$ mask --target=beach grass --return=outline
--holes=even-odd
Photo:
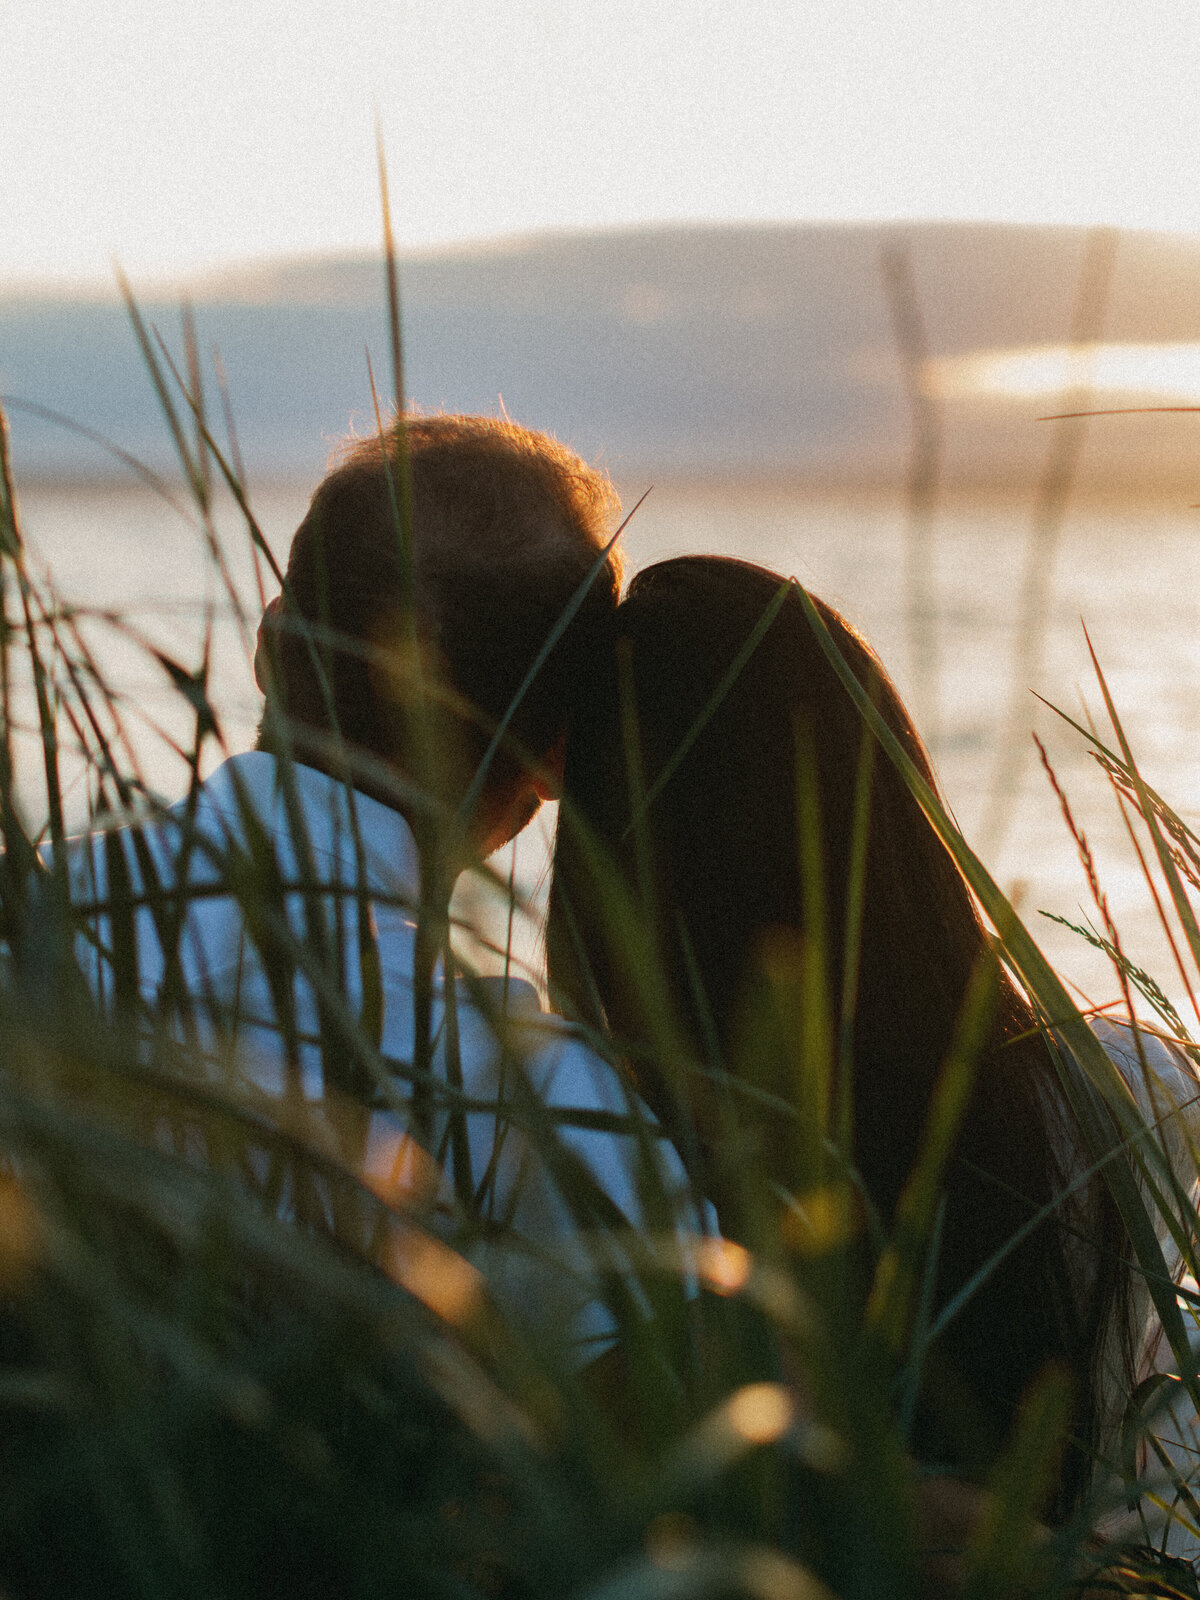
[[[1071,1415],[1064,1377],[1048,1373],[981,1471],[983,1515],[931,1527],[908,1437],[928,1349],[956,1307],[931,1305],[945,1159],[988,1002],[986,972],[964,1013],[918,1162],[891,1233],[865,1208],[849,1151],[847,1042],[831,1028],[828,995],[780,970],[804,1102],[765,1108],[791,1130],[801,1182],[785,1204],[764,1195],[753,1157],[764,1105],[717,1060],[698,1064],[676,1034],[652,961],[635,962],[655,1030],[646,1042],[666,1078],[700,1071],[718,1085],[743,1246],[705,1231],[703,1197],[674,1192],[654,1124],[633,1098],[616,1126],[637,1138],[645,1229],[631,1230],[561,1138],[567,1115],[519,1093],[493,1106],[555,1172],[616,1341],[586,1367],[551,1318],[513,1314],[502,1279],[528,1246],[484,1214],[477,1186],[458,1182],[448,1222],[434,1227],[410,1190],[364,1172],[366,1104],[386,1103],[465,1149],[467,1109],[452,1056],[436,1071],[430,999],[437,961],[471,994],[475,974],[451,953],[447,885],[432,873],[419,904],[414,1058],[399,1063],[381,1052],[376,949],[360,881],[351,952],[336,948],[293,792],[297,881],[246,812],[244,842],[219,853],[187,823],[203,774],[223,748],[223,712],[209,697],[208,657],[155,659],[189,719],[182,849],[206,853],[207,889],[236,898],[280,998],[307,984],[318,999],[318,1036],[294,1038],[285,998],[278,1013],[290,1066],[315,1050],[326,1094],[307,1101],[293,1072],[280,1096],[263,1095],[239,1068],[245,1042],[213,997],[188,992],[180,956],[187,900],[136,844],[136,884],[118,847],[108,851],[103,902],[83,907],[68,881],[63,762],[82,767],[95,821],[149,828],[165,811],[140,774],[118,685],[107,682],[88,643],[86,612],[63,606],[26,548],[6,451],[0,451],[0,1466],[0,1589],[12,1596],[331,1596],[529,1597],[534,1600],[912,1599],[946,1591],[996,1600],[1072,1594],[1103,1568],[1115,1593],[1193,1593],[1152,1547],[1164,1519],[1200,1520],[1186,1472],[1154,1450],[1164,1385],[1133,1396],[1122,1457],[1097,1469],[1095,1493],[1072,1523],[1047,1534],[1039,1518]],[[1063,1073],[1123,1218],[1191,1403],[1200,1406],[1189,1310],[1166,1267],[1164,1233],[1194,1275],[1200,1219],[1070,992],[859,686],[803,594],[810,618],[870,731],[863,750],[897,765],[991,921],[995,952],[1087,1075]],[[234,439],[216,439],[191,339],[179,371],[129,298],[130,318],[176,447],[192,512],[246,649],[257,619],[234,585],[212,509],[218,493],[232,497],[256,560],[283,582],[246,493]],[[1113,783],[1189,992],[1200,992],[1200,842],[1144,779],[1101,674],[1112,735],[1082,728]],[[435,685],[413,697],[429,724],[425,761],[402,800],[444,842],[463,822],[437,811]],[[1097,917],[1125,1000],[1154,982],[1125,962],[1097,886]],[[44,811],[32,812],[16,732],[28,718],[40,753]],[[653,947],[615,881],[608,910],[631,952]],[[389,248],[392,367],[400,410],[403,372],[394,256]],[[152,995],[143,982],[146,915],[166,960]],[[285,794],[295,781],[285,720],[273,724]],[[410,539],[403,463],[395,485],[397,539]],[[360,770],[334,740],[329,757],[349,788]],[[1106,1545],[1095,1529],[1119,1511],[1129,1538]],[[1197,1052],[1176,1011],[1154,1023]],[[521,1046],[494,1017],[522,1082]],[[473,1247],[487,1229],[490,1266],[477,1266]],[[851,1292],[867,1259],[868,1293]]]

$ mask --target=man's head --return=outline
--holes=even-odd
[[[498,418],[445,415],[407,418],[384,435],[355,443],[320,485],[291,545],[284,603],[265,618],[280,704],[295,731],[328,735],[336,727],[345,741],[417,780],[425,775],[413,744],[411,640],[415,631],[423,683],[434,687],[425,722],[435,736],[442,800],[458,803],[493,732],[560,617],[587,579],[611,535],[619,502],[608,480],[555,440]],[[516,711],[505,747],[490,770],[472,832],[477,845],[492,846],[532,813],[566,726],[575,689],[618,601],[622,565],[615,549]],[[407,455],[412,534],[412,622],[407,618],[396,506],[401,487],[399,427]],[[260,684],[267,675],[260,651]]]

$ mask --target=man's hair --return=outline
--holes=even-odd
[[[459,755],[475,763],[566,608],[583,588],[610,539],[620,503],[608,478],[555,440],[499,417],[436,415],[405,416],[380,436],[354,441],[318,488],[292,543],[287,566],[284,611],[272,639],[280,705],[292,725],[327,734],[335,729],[346,742],[411,772],[410,722],[405,713],[405,642],[412,640],[399,533],[406,460],[412,535],[412,615],[424,669],[461,704],[452,712],[444,697],[435,713],[441,734],[450,732]],[[623,564],[615,547],[522,700],[510,724],[511,739],[498,771],[511,770],[513,749],[540,761],[566,726],[578,683],[610,623],[619,595]]]

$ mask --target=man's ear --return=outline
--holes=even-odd
[[[270,678],[269,634],[277,631],[279,620],[283,611],[283,596],[277,596],[268,603],[259,624],[253,667],[255,680],[261,692],[267,695]]]
[[[565,768],[566,732],[564,728],[542,758],[541,769],[532,779],[533,790],[541,801],[554,801],[560,799]]]

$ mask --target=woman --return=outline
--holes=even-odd
[[[831,666],[795,592],[778,575],[739,561],[693,556],[643,570],[618,613],[617,648],[579,706],[569,739],[548,933],[551,984],[563,1001],[619,1041],[642,1092],[694,1163],[729,1235],[742,1233],[748,1148],[766,1180],[792,1194],[809,1187],[824,1148],[810,1136],[814,1114],[833,1130],[853,1106],[852,1159],[881,1222],[890,1228],[968,992],[991,991],[973,1089],[948,1167],[934,1306],[939,1307],[1087,1166],[1083,1143],[1062,1099],[1054,1061],[1027,1000],[991,958],[989,939],[965,882],[892,763],[865,738],[862,718]],[[1093,1177],[1015,1247],[945,1329],[932,1353],[914,1441],[924,1458],[963,1463],[973,1453],[947,1421],[965,1384],[994,1443],[1006,1435],[1022,1392],[1051,1361],[1076,1378],[1072,1443],[1047,1516],[1066,1517],[1091,1479],[1094,1455],[1130,1390],[1145,1301],[1133,1305],[1125,1231],[1103,1181]],[[892,684],[869,646],[830,607],[814,602],[838,649],[919,771],[933,785],[930,762]],[[850,1084],[825,1090],[805,1079],[805,1052],[837,1060],[839,1039],[849,1046]],[[855,848],[866,824],[860,930],[854,929]],[[755,1091],[731,1102],[714,1067],[726,1068]],[[678,1075],[667,1063],[684,1057],[707,1067]]]

